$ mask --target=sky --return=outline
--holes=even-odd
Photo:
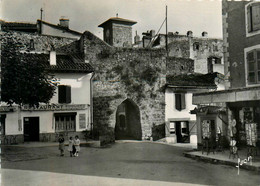
[[[181,34],[186,34],[188,30],[193,31],[193,36],[200,36],[203,31],[208,32],[208,37],[218,38],[222,38],[222,25],[221,0],[0,0],[0,19],[7,21],[30,22],[35,23],[37,19],[40,19],[40,9],[43,8],[43,20],[57,25],[62,15],[70,19],[70,29],[71,29],[81,32],[88,30],[103,39],[103,29],[97,26],[111,17],[115,17],[117,13],[119,17],[136,21],[138,23],[132,26],[134,36],[136,31],[140,37],[144,31],[153,30],[157,33],[165,18],[167,4],[168,20],[168,32],[174,32],[178,31]],[[165,33],[165,24],[160,31],[160,33]]]

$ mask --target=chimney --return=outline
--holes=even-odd
[[[150,30],[150,36],[153,37],[155,36],[155,30]]]
[[[69,19],[63,16],[59,19],[60,23],[60,26],[67,28],[69,28]]]
[[[203,32],[202,33],[202,37],[207,37],[208,35],[209,34],[205,31]]]
[[[187,34],[188,37],[193,37],[193,32],[192,31],[188,31]]]
[[[56,65],[56,51],[50,51],[50,65]]]

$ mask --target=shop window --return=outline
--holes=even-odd
[[[55,114],[55,130],[56,132],[67,131],[75,131],[76,127],[76,113],[59,113]]]
[[[247,53],[247,76],[248,84],[256,84],[260,83],[260,50],[252,50]]]
[[[248,33],[260,30],[260,3],[252,3],[248,5],[246,9],[247,9],[247,29]]]
[[[185,94],[183,93],[176,93],[175,96],[175,108],[180,111],[186,108],[185,99]]]
[[[61,103],[71,103],[71,87],[66,85],[59,85],[58,88],[58,102]]]

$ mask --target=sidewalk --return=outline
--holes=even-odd
[[[184,155],[186,157],[192,158],[198,160],[209,162],[217,164],[232,165],[230,166],[236,167],[238,164],[238,158],[236,155],[234,158],[232,154],[229,159],[230,151],[227,149],[222,152],[214,152],[216,153],[210,152],[207,156],[207,152],[204,152],[202,155],[202,151],[197,151],[185,152]],[[255,171],[260,172],[260,156],[258,151],[258,155],[254,156],[251,162],[248,162],[243,164],[239,166],[242,169],[252,170]],[[241,149],[243,150],[238,150],[240,161],[245,160],[247,157],[247,149]]]

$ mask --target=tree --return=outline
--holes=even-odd
[[[10,42],[3,48],[2,53],[1,67],[2,72],[1,76],[2,80],[1,85],[1,97],[2,101],[7,102],[10,106],[15,103],[21,106],[28,103],[30,107],[37,106],[42,102],[47,104],[53,96],[57,85],[53,75],[48,72],[43,64],[36,60],[31,60],[23,54],[19,53],[19,49],[14,43]]]

